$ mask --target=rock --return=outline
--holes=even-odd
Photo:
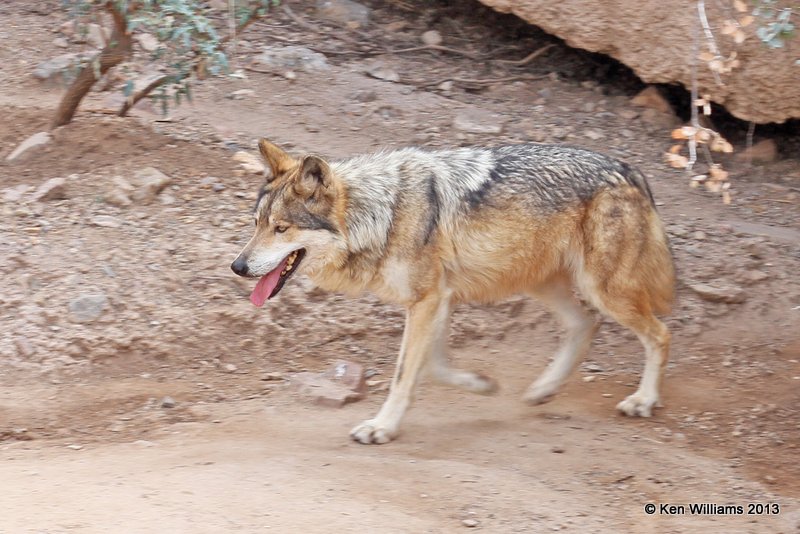
[[[746,296],[744,290],[738,287],[731,285],[719,285],[713,286],[708,284],[698,283],[693,284],[689,284],[689,288],[699,295],[703,299],[710,302],[725,303],[740,303],[746,301]]]
[[[119,219],[108,215],[96,215],[91,218],[90,221],[93,225],[100,227],[111,228],[117,228],[121,227],[122,223]]]
[[[86,26],[86,42],[96,48],[101,49],[105,47],[109,39],[111,34],[110,30],[95,23],[91,23]]]
[[[589,362],[584,365],[584,367],[587,372],[594,373],[599,373],[604,372],[604,368],[598,364],[593,362]]]
[[[631,68],[647,84],[679,84],[685,87],[692,87],[692,69],[687,67],[687,58],[692,57],[695,40],[693,34],[698,18],[697,9],[688,9],[685,0],[645,0],[635,3],[635,9],[626,10],[625,24],[620,24],[619,13],[604,0],[587,0],[555,3],[549,0],[480,0],[504,14],[510,12],[549,33],[564,39],[568,45],[609,55]],[[738,64],[731,73],[722,75],[722,84],[716,83],[711,70],[702,61],[697,70],[698,85],[711,95],[711,99],[742,120],[759,123],[784,122],[789,118],[800,118],[800,87],[796,51],[787,49],[794,41],[790,38],[782,49],[770,48],[754,35],[757,23],[744,29],[751,36],[736,47]],[[712,28],[720,28],[724,20],[730,18],[730,2],[705,2],[707,17]],[[731,39],[717,35],[718,42],[722,38],[730,45]]]
[[[307,397],[316,404],[332,407],[340,407],[348,403],[362,399],[363,395],[320,375],[308,372],[304,372],[293,376],[291,379],[291,384],[294,389],[301,394]]]
[[[233,160],[241,164],[241,165],[247,172],[255,174],[262,174],[265,172],[266,168],[264,164],[260,158],[246,151],[238,151],[233,156]]]
[[[63,23],[59,28],[59,32],[67,37],[71,37],[75,35],[76,21],[74,20],[70,20]]]
[[[66,82],[68,77],[66,71],[81,58],[78,54],[69,53],[54,57],[39,64],[34,70],[32,76],[41,81],[55,81],[62,80]]]
[[[669,103],[655,86],[649,86],[632,98],[631,103],[636,106],[653,109],[662,113],[673,114],[673,109]]]
[[[442,35],[438,31],[434,30],[430,30],[425,32],[421,36],[421,40],[425,45],[432,46],[437,46],[442,44],[443,40]]]
[[[454,85],[453,81],[447,80],[438,85],[437,88],[440,90],[445,91],[449,91],[453,89]]]
[[[758,270],[750,270],[743,273],[743,278],[746,283],[757,283],[765,280],[769,278],[768,274],[762,271]]]
[[[606,136],[601,132],[596,130],[588,129],[583,132],[584,136],[592,140],[597,140],[602,139]]]
[[[238,368],[235,364],[229,363],[224,365],[224,370],[227,372],[232,373],[237,372]]]
[[[138,170],[134,174],[134,185],[135,189],[131,196],[134,201],[148,203],[155,199],[159,193],[171,183],[172,179],[157,169],[151,167],[148,167]]]
[[[692,235],[695,240],[699,240],[701,241],[706,239],[707,238],[707,234],[705,232],[701,231],[695,231]]]
[[[29,188],[29,186],[24,184],[19,185],[11,188],[4,189],[2,192],[2,201],[8,203],[15,203],[20,202]]]
[[[503,130],[505,120],[493,113],[477,110],[471,110],[459,112],[454,118],[453,123],[454,128],[463,132],[479,134],[500,134]]]
[[[252,96],[256,92],[251,89],[239,89],[230,93],[229,98],[236,100],[241,100],[248,96]]]
[[[66,180],[63,178],[57,177],[48,180],[38,187],[37,190],[33,193],[32,198],[35,201],[42,202],[54,200],[62,200],[67,198],[66,191]]]
[[[164,408],[168,409],[173,408],[176,406],[176,402],[173,398],[169,396],[165,396],[161,401],[161,407]]]
[[[141,34],[137,34],[134,38],[138,43],[143,50],[147,52],[154,52],[160,45],[158,39],[151,34],[147,33],[143,33]]]
[[[132,204],[130,197],[130,195],[135,189],[130,183],[121,176],[115,176],[111,178],[111,183],[103,198],[109,204],[119,207],[126,207]]]
[[[629,120],[633,120],[639,117],[640,113],[637,111],[629,109],[623,109],[617,113],[622,119]]]
[[[271,372],[263,375],[262,374],[261,380],[264,381],[280,381],[284,380],[284,377],[282,373],[278,372]]]
[[[6,157],[6,161],[14,161],[20,159],[24,154],[29,153],[32,149],[40,147],[47,144],[52,141],[52,135],[48,132],[43,131],[32,135],[26,139],[15,148],[10,155]]]
[[[355,392],[364,394],[367,390],[366,379],[363,367],[356,363],[343,360],[336,360],[328,370],[321,375]]]
[[[67,48],[69,45],[68,40],[62,37],[56,37],[52,42],[54,45],[60,48]]]
[[[465,519],[461,522],[463,526],[470,528],[474,528],[478,526],[479,522],[478,521],[474,519],[468,518],[469,519]]]
[[[328,370],[320,374],[306,372],[297,374],[291,378],[292,385],[296,391],[310,398],[316,404],[333,407],[340,407],[348,403],[362,399],[366,391],[366,382],[362,366],[356,363],[337,359]]]
[[[84,323],[93,321],[99,317],[108,306],[108,300],[105,294],[101,293],[97,294],[89,294],[81,296],[71,300],[68,305],[69,316],[72,321],[78,323]]]
[[[354,29],[364,27],[369,23],[370,13],[370,9],[362,4],[349,0],[318,0],[316,4],[316,14],[318,17],[336,24],[347,26]]]
[[[641,114],[641,120],[656,130],[670,130],[678,126],[681,122],[679,118],[672,113],[664,113],[655,109],[647,108]]]
[[[749,148],[735,155],[735,160],[742,162],[751,161],[755,162],[766,163],[772,162],[778,159],[778,147],[776,143],[773,139],[764,139],[754,144]]]
[[[565,448],[561,446],[554,446],[551,448],[551,452],[557,454],[561,454],[565,452]]]
[[[397,71],[387,66],[381,61],[376,61],[367,66],[365,72],[371,77],[382,80],[392,82],[400,82],[400,76]]]
[[[271,46],[263,48],[263,52],[253,58],[252,64],[256,69],[283,76],[287,70],[311,73],[330,70],[326,57],[322,54],[301,46]]]

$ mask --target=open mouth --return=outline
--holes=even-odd
[[[279,293],[285,283],[295,272],[306,253],[305,249],[301,248],[292,252],[274,269],[259,279],[250,297],[251,302],[256,306],[261,307],[269,299]]]

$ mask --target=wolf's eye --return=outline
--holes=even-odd
[[[288,227],[284,225],[277,225],[275,228],[276,233],[283,233],[287,231]]]

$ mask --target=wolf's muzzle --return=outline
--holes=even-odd
[[[240,255],[231,265],[231,268],[234,273],[240,276],[247,276],[249,270],[248,267],[246,258]]]

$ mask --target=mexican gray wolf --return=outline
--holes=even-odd
[[[250,300],[258,307],[277,294],[294,273],[305,273],[321,289],[355,295],[368,290],[385,301],[404,305],[408,315],[389,396],[375,417],[355,426],[350,437],[364,444],[389,442],[396,437],[419,377],[424,373],[440,382],[484,395],[496,391],[496,383],[487,376],[449,366],[447,352],[450,312],[457,303],[495,301],[516,294],[529,294],[546,304],[562,322],[567,332],[551,363],[523,396],[532,405],[548,401],[587,353],[596,322],[573,293],[574,288],[590,305],[635,333],[645,348],[645,365],[639,388],[616,406],[624,415],[648,417],[659,401],[659,384],[668,356],[670,333],[656,315],[669,312],[674,296],[674,268],[665,232],[644,175],[624,162],[580,148],[539,144],[440,150],[409,148],[329,161],[313,154],[295,158],[263,138],[258,145],[271,173],[260,192],[255,210],[255,233],[231,266],[236,275],[259,278]]]

